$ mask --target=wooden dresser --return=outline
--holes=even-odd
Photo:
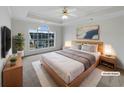
[[[18,87],[22,86],[23,82],[23,66],[22,59],[19,55],[17,58],[16,65],[12,66],[10,65],[9,61],[7,62],[3,70],[2,75],[2,86],[5,87]]]

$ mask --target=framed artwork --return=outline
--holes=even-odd
[[[86,39],[99,40],[100,39],[99,30],[99,25],[88,25],[86,26],[81,26],[77,28],[77,33],[76,31],[77,34],[76,35],[77,39]]]

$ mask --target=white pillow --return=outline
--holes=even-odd
[[[81,50],[81,45],[72,45],[71,48],[74,49]]]
[[[97,52],[98,48],[98,45],[92,44],[86,44],[82,45],[81,51],[82,50],[83,51],[93,52]]]

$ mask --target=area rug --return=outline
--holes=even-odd
[[[32,63],[33,67],[36,72],[38,78],[40,82],[41,86],[46,87],[59,87],[57,85],[49,75],[41,64],[40,60],[37,61],[33,62]],[[98,68],[96,68],[87,78],[83,80],[80,86],[81,87],[96,87],[102,76],[101,75],[102,70]]]

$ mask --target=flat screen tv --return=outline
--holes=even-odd
[[[9,49],[10,51],[11,45],[11,31],[8,27],[4,26],[2,27],[1,28],[1,57],[4,58],[5,58],[8,53]]]

